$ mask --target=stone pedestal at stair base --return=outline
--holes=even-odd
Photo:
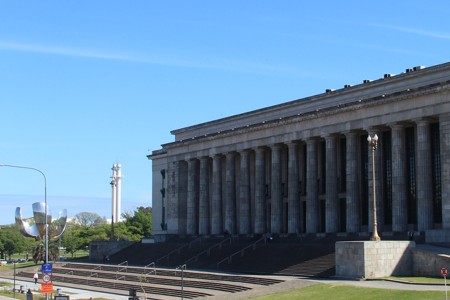
[[[353,278],[376,278],[388,276],[408,276],[412,275],[413,265],[412,254],[412,250],[415,246],[415,242],[409,241],[346,241],[335,243],[335,251],[336,277]]]

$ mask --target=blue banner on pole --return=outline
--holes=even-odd
[[[44,274],[48,273],[52,273],[52,264],[48,263],[46,264],[42,264],[42,273]]]

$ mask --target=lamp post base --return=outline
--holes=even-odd
[[[382,239],[377,235],[379,234],[373,234],[370,238],[371,241],[379,241]]]

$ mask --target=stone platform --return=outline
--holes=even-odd
[[[412,275],[413,268],[412,249],[415,248],[415,242],[411,241],[342,241],[335,244],[336,277],[349,278],[376,278],[390,276],[405,276]]]

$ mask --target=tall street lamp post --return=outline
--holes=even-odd
[[[377,227],[377,215],[376,194],[376,188],[375,167],[375,151],[377,148],[378,136],[375,134],[372,138],[369,133],[367,140],[372,150],[372,169],[373,191],[373,233],[370,239],[370,240],[375,241],[379,241],[381,240],[378,234]]]
[[[45,242],[45,264],[48,264],[48,215],[47,194],[47,182],[45,174],[40,170],[32,167],[14,165],[4,164],[0,164],[0,167],[6,167],[24,169],[36,171],[42,175],[44,179],[44,192],[45,212],[45,238],[44,236]],[[46,294],[46,299],[48,299],[48,294]]]

